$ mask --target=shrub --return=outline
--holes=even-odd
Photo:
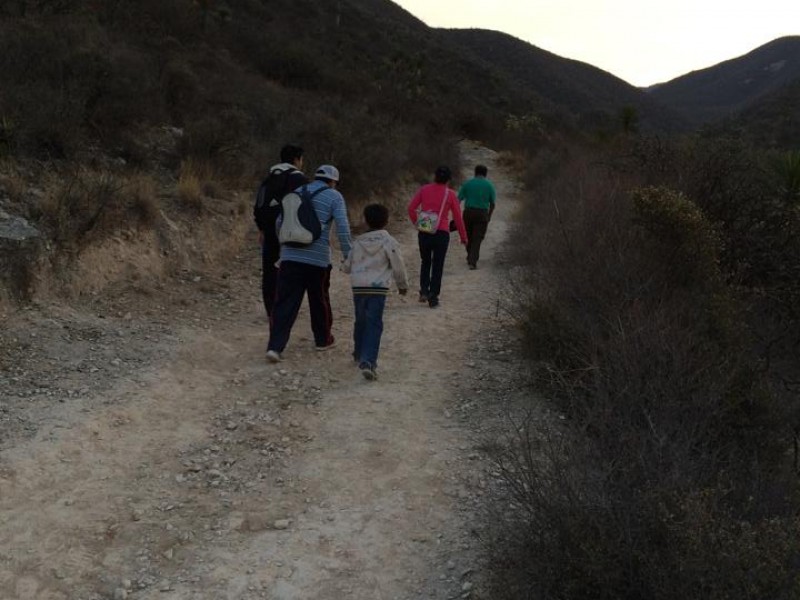
[[[124,212],[124,203],[122,193],[124,185],[116,176],[80,169],[66,174],[65,179],[41,203],[38,210],[41,216],[41,221],[47,228],[54,243],[59,250],[69,253],[78,253],[90,239],[102,236],[119,227],[120,222],[119,215]]]
[[[800,151],[788,151],[776,158],[773,163],[773,168],[778,180],[778,186],[779,192],[783,194],[787,203],[794,206],[800,206]]]
[[[15,126],[13,121],[9,117],[3,116],[0,119],[0,160],[13,154],[16,142],[15,137]]]
[[[147,227],[152,227],[157,222],[159,214],[157,185],[155,181],[151,176],[144,174],[137,174],[130,177],[126,183],[125,192],[129,199],[131,211],[137,222],[140,226]]]
[[[173,122],[179,125],[183,124],[185,115],[192,113],[200,97],[200,85],[197,77],[190,65],[175,58],[165,66],[161,78],[161,89],[167,109]]]
[[[182,162],[177,184],[177,197],[183,206],[193,212],[198,213],[202,212],[204,205],[204,195],[203,190],[205,181],[209,176],[209,169],[207,165],[201,165],[195,162],[189,160]]]
[[[523,274],[517,310],[539,385],[567,421],[542,431],[541,421],[527,421],[516,427],[514,442],[494,449],[503,484],[491,522],[501,525],[489,535],[497,598],[616,598],[730,598],[747,589],[748,597],[793,599],[800,583],[797,481],[788,460],[796,398],[782,390],[775,363],[767,360],[755,329],[761,306],[726,269],[731,235],[745,224],[727,222],[715,208],[723,209],[723,196],[698,198],[665,185],[665,173],[637,176],[620,167],[619,157],[600,157],[580,148],[569,151],[558,175],[539,182],[514,237]],[[723,171],[763,197],[770,193],[740,169],[735,172],[712,156],[696,163],[718,165],[720,179],[710,191],[735,188]],[[684,157],[672,154],[663,164],[680,169]],[[768,542],[776,530],[781,530],[773,547]]]

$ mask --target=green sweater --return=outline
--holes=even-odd
[[[464,202],[464,209],[468,208],[488,210],[490,206],[495,204],[496,197],[494,185],[487,178],[483,177],[477,176],[464,183],[460,188],[458,194],[458,199]]]

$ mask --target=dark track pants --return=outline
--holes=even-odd
[[[463,213],[464,221],[468,240],[467,247],[467,261],[471,266],[476,266],[480,255],[480,247],[486,233],[489,221],[489,215],[487,210],[466,208]]]
[[[418,233],[418,241],[421,260],[420,279],[420,294],[427,297],[429,301],[437,302],[440,292],[445,260],[449,244],[450,232],[439,230],[434,234]]]
[[[266,243],[262,249],[262,294],[263,302],[267,315],[271,317],[277,286],[278,270],[275,264],[279,257],[279,247],[275,250],[268,247]]]
[[[284,261],[280,264],[275,299],[270,320],[270,336],[267,349],[282,353],[288,343],[291,331],[302,303],[304,295],[308,295],[309,308],[312,330],[316,345],[320,348],[334,342],[331,334],[332,314],[329,297],[331,267],[322,267],[291,261]]]

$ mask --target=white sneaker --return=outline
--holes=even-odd
[[[269,350],[266,354],[266,358],[268,362],[273,363],[277,363],[283,360],[281,354],[273,350]]]

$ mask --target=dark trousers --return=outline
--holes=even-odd
[[[276,245],[274,247],[265,241],[262,250],[262,294],[263,302],[267,315],[271,317],[277,287],[278,269],[275,264],[279,258],[280,251],[280,247]]]
[[[334,342],[331,334],[332,314],[329,297],[330,275],[331,267],[322,267],[291,261],[284,261],[280,264],[275,299],[270,320],[270,336],[267,349],[282,353],[288,343],[291,331],[302,303],[304,295],[308,295],[309,310],[312,330],[316,345],[320,348]]]
[[[421,260],[420,281],[420,294],[427,297],[429,301],[437,301],[440,293],[444,265],[450,238],[449,232],[439,230],[434,234],[418,233],[418,241]]]
[[[354,326],[354,347],[353,358],[358,361],[360,366],[365,365],[373,368],[377,368],[377,361],[383,329],[383,316],[386,299],[386,295],[370,294],[354,294],[355,321]]]
[[[480,247],[486,233],[489,221],[489,214],[487,210],[471,208],[466,208],[463,213],[463,217],[465,225],[468,240],[467,247],[467,261],[471,266],[476,266],[479,259],[480,251]]]

